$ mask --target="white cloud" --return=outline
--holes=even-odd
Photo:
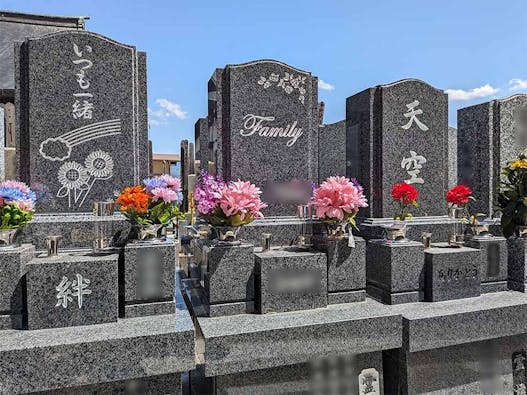
[[[520,90],[524,90],[527,89],[527,80],[516,78],[509,80],[509,89],[512,91]]]
[[[162,98],[160,99],[156,99],[155,101],[161,108],[165,110],[162,116],[167,117],[174,116],[179,119],[186,119],[188,113],[182,109],[182,106],[167,99]]]
[[[478,98],[482,98],[495,95],[500,89],[492,87],[490,84],[486,84],[480,87],[468,90],[456,89],[448,89],[445,91],[449,96],[449,100],[470,100]]]
[[[334,86],[329,83],[326,82],[321,79],[319,79],[318,85],[319,89],[330,91],[332,91],[336,88]]]

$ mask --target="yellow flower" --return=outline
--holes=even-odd
[[[518,160],[513,161],[510,166],[512,170],[521,169],[527,169],[527,160],[518,159]]]

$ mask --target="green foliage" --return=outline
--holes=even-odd
[[[527,152],[525,151],[520,154],[518,159],[512,161],[505,166],[502,173],[506,179],[500,183],[500,191],[498,195],[498,199],[496,209],[502,214],[501,219],[501,224],[504,236],[509,237],[513,235],[518,227],[527,225]]]
[[[212,213],[203,217],[213,226],[240,226],[248,224],[254,220],[248,212],[244,217],[240,214],[235,215],[230,217],[226,217],[226,216],[223,212],[220,207],[216,207]]]
[[[395,214],[394,213],[393,219],[395,220],[399,220],[403,221],[407,219],[412,219],[414,214],[410,214],[412,213],[406,211],[406,210],[408,206],[419,207],[417,201],[410,202],[408,205],[405,205],[402,201],[393,202],[399,205],[400,212]]]
[[[4,205],[1,209],[1,222],[0,229],[15,229],[20,227],[30,222],[33,217],[34,213],[32,211],[28,211],[20,209],[16,203]]]
[[[143,225],[162,224],[166,224],[175,218],[181,219],[185,219],[185,213],[181,212],[178,206],[161,201],[161,202],[152,203],[149,207],[147,213],[138,213],[134,210],[129,210],[122,212],[132,225]]]

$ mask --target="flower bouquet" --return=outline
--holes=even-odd
[[[516,231],[519,237],[527,238],[527,149],[520,154],[518,158],[510,162],[503,168],[502,172],[505,178],[501,183],[500,191],[498,195],[497,207],[497,211],[501,212],[501,224],[503,231],[504,237],[511,237]]]
[[[391,193],[393,201],[398,207],[398,211],[393,215],[394,223],[390,226],[386,228],[386,238],[391,241],[402,241],[406,240],[407,225],[407,221],[414,217],[408,210],[409,207],[418,207],[417,200],[419,196],[419,193],[413,185],[405,183],[400,183],[393,186]]]
[[[485,214],[480,213],[470,214],[469,207],[469,203],[477,200],[472,196],[472,192],[471,188],[462,184],[453,187],[447,192],[446,197],[447,202],[450,203],[449,212],[449,216],[454,219],[456,219],[457,225],[453,235],[451,237],[455,236],[456,240],[450,240],[455,243],[459,242],[463,237],[462,233],[461,224],[467,224],[473,236],[479,236],[488,235],[488,226],[481,223],[478,218],[483,217]]]
[[[29,222],[33,217],[35,210],[36,195],[26,184],[16,181],[5,181],[0,184],[0,208],[1,212],[0,235],[0,246],[3,247],[17,245],[17,239],[20,229]]]
[[[316,216],[328,226],[328,236],[332,237],[341,238],[345,235],[346,229],[350,224],[356,228],[356,224],[355,217],[360,208],[368,206],[366,197],[364,195],[362,186],[354,179],[351,180],[345,177],[339,176],[332,176],[323,181],[320,186],[314,189],[313,193],[312,204],[315,209]],[[352,233],[350,230],[349,235],[349,240],[352,241]]]
[[[179,206],[183,199],[180,180],[168,175],[163,175],[155,177],[149,178],[143,180],[143,185],[133,186],[124,188],[117,198],[117,203],[120,204],[120,209],[131,224],[136,237],[142,241],[155,240],[163,237],[167,225],[175,218],[183,219],[185,214],[180,211]]]
[[[197,209],[201,216],[211,225],[217,230],[219,241],[235,241],[237,232],[241,226],[251,223],[255,218],[263,218],[261,210],[268,206],[260,200],[261,190],[254,185],[247,181],[225,182],[218,176],[213,176],[204,170],[202,170],[195,186],[194,197]]]

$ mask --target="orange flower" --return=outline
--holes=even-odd
[[[121,205],[121,211],[127,211],[133,209],[138,213],[143,213],[147,212],[149,203],[151,196],[147,193],[143,187],[139,186],[134,186],[130,187],[126,187],[117,198],[117,202]]]

